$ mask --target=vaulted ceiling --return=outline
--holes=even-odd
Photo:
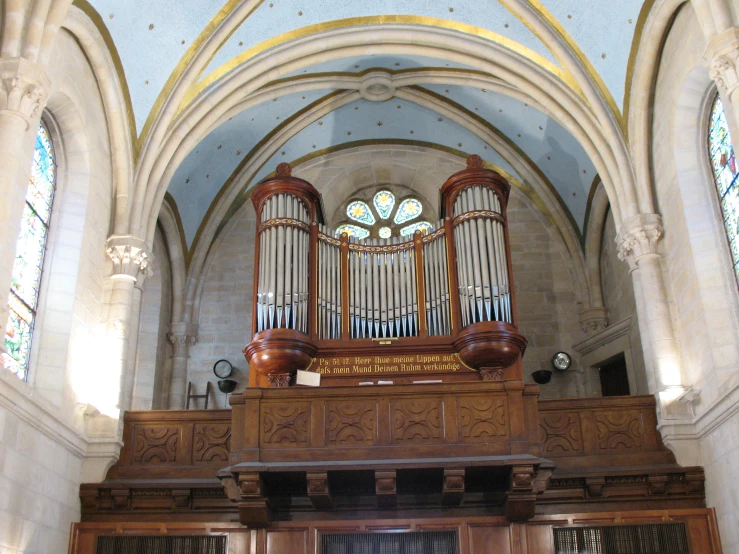
[[[239,186],[249,188],[271,173],[278,162],[296,162],[327,151],[383,141],[424,144],[462,154],[478,154],[513,180],[528,185],[534,174],[538,184],[549,188],[579,236],[584,232],[589,195],[596,177],[596,167],[584,148],[555,115],[536,102],[496,84],[498,76],[449,56],[432,57],[367,48],[365,52],[355,49],[297,70],[275,70],[274,78],[204,134],[174,173],[167,187],[181,215],[187,246],[191,247],[199,229],[205,224],[217,197],[258,153],[262,160]],[[529,61],[579,95],[576,79],[561,61],[562,49],[578,57],[618,121],[623,121],[634,38],[638,33],[642,1],[529,0],[528,5],[556,31],[561,39],[548,47],[536,31],[537,25],[511,6],[520,0],[332,0],[265,0],[251,2],[253,7],[218,48],[188,92],[178,112],[182,113],[193,102],[207,95],[232,72],[290,42],[338,29],[415,26],[494,43]],[[176,79],[222,20],[247,2],[235,0],[179,0],[175,2],[144,0],[78,0],[77,4],[96,12],[96,20],[103,23],[122,66],[139,144],[144,138]],[[379,82],[390,97],[373,95],[372,84]],[[521,163],[532,170],[522,175]]]

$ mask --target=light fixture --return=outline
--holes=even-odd
[[[566,352],[561,351],[556,353],[553,357],[551,361],[553,368],[558,371],[566,371],[571,367],[572,363],[572,357]]]
[[[227,359],[220,359],[214,365],[213,370],[215,375],[219,378],[218,387],[220,391],[227,394],[232,392],[235,388],[237,384],[235,380],[227,378],[233,373],[233,366]]]

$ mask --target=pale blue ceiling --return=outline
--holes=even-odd
[[[627,68],[633,37],[643,0],[542,0],[542,4],[561,24],[567,32],[578,45],[593,65],[610,91],[617,105],[622,109],[624,97]]]
[[[351,142],[384,139],[397,139],[426,142],[462,151],[468,154],[477,154],[518,178],[512,167],[492,148],[469,131],[450,120],[439,116],[436,112],[403,100],[392,99],[386,102],[377,103],[360,100],[346,105],[315,122],[292,138],[260,169],[253,183],[258,182],[275,170],[276,165],[283,161],[290,161],[315,151]]]
[[[288,117],[328,93],[324,90],[290,94],[263,103],[239,114],[221,125],[207,136],[185,159],[170,182],[168,190],[175,200],[182,220],[187,244],[191,245],[200,224],[214,198],[238,164],[242,162],[256,144]]]
[[[124,0],[89,0],[108,28],[121,59],[131,95],[137,128],[140,132],[163,86],[193,41],[225,4],[225,0]],[[217,68],[245,50],[266,40],[308,26],[346,18],[388,15],[416,15],[482,27],[515,41],[552,62],[556,63],[552,55],[539,39],[500,3],[493,0],[455,0],[443,3],[431,0],[265,0],[251,16],[240,26],[214,57],[204,75]],[[603,0],[545,0],[543,4],[561,24],[587,56],[609,89],[618,106],[622,106],[628,59],[642,0],[623,0],[607,2]]]
[[[266,0],[239,28],[211,62],[206,74],[248,49],[266,40],[303,27],[341,19],[389,15],[417,15],[482,27],[514,40],[553,62],[554,58],[541,41],[523,24],[500,3],[493,0],[453,0],[446,2],[435,0]]]
[[[124,69],[133,104],[137,130],[140,132],[157,97],[177,64],[195,39],[223,5],[223,0],[89,0],[104,21],[115,44]]]
[[[587,200],[596,171],[588,155],[579,143],[560,125],[545,114],[522,102],[513,98],[471,87],[440,85],[430,85],[425,88],[462,105],[494,126],[518,146],[542,171],[557,190],[581,229],[583,226]]]

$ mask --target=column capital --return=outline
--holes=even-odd
[[[582,330],[585,335],[589,337],[593,336],[605,330],[608,325],[607,310],[603,307],[592,307],[584,310],[579,313],[579,318]]]
[[[185,322],[178,322],[180,323],[175,323],[170,326],[170,331],[167,335],[168,340],[175,346],[191,346],[195,344],[197,340],[197,325]]]
[[[661,216],[657,214],[639,214],[623,223],[615,241],[617,245],[619,259],[627,262],[631,271],[637,269],[639,260],[646,256],[658,256],[657,244],[663,234],[663,229]]]
[[[113,262],[114,267],[111,277],[115,279],[130,279],[142,287],[145,279],[153,275],[151,265],[154,259],[153,255],[144,241],[130,235],[113,235],[106,241],[106,252]]]
[[[726,93],[731,94],[739,84],[739,28],[733,27],[715,36],[708,45],[704,57],[708,63],[709,71],[711,77],[717,84],[722,93]]]
[[[46,105],[50,89],[50,81],[43,71],[38,65],[22,58],[14,58],[10,59],[0,59],[0,114],[6,113],[18,116],[26,122],[26,130],[37,121]]]

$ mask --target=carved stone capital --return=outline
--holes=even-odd
[[[739,28],[731,28],[721,33],[714,38],[709,45],[704,56],[708,63],[710,76],[716,83],[722,94],[730,94],[736,89],[739,84],[739,72],[737,69],[739,66]]]
[[[585,335],[589,337],[593,336],[605,330],[608,325],[607,310],[604,308],[601,307],[597,308],[589,308],[579,313],[579,318],[582,330]]]
[[[172,343],[175,348],[175,351],[181,348],[186,350],[197,342],[197,326],[186,322],[171,324],[170,331],[167,335],[168,340]]]
[[[135,237],[128,235],[113,235],[106,242],[106,252],[112,261],[114,266],[111,278],[124,279],[129,279],[142,286],[145,279],[153,275],[151,267],[154,258],[145,242]]]
[[[17,115],[26,122],[26,131],[33,124],[37,123],[42,111],[46,105],[50,88],[50,82],[41,68],[35,64],[22,58],[0,59],[0,113]]]
[[[637,269],[640,259],[645,256],[658,255],[657,244],[663,234],[663,228],[661,218],[658,214],[640,214],[624,222],[616,238],[619,259],[628,263],[631,271]]]

